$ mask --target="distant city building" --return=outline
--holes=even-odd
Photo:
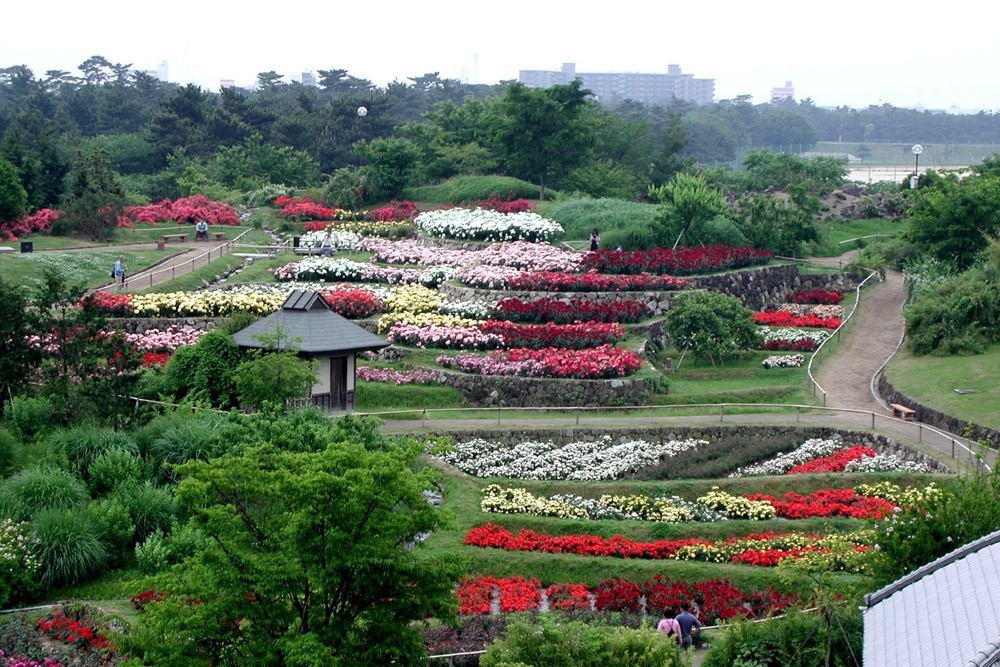
[[[303,86],[318,87],[318,84],[315,75],[311,72],[303,72],[301,76],[301,83]]]
[[[135,72],[144,74],[161,82],[167,82],[168,78],[167,61],[161,61],[156,70],[134,70]]]
[[[791,81],[786,81],[784,87],[775,87],[771,88],[770,101],[773,104],[777,104],[787,100],[794,100],[794,89]]]
[[[235,80],[231,79],[220,79],[220,88],[235,88]]]
[[[532,70],[519,70],[518,81],[527,86],[546,88],[555,85],[565,85],[577,78],[581,79],[584,88],[589,89],[600,102],[612,104],[629,99],[649,104],[663,104],[675,99],[709,105],[714,102],[714,79],[697,79],[691,74],[683,74],[679,65],[668,65],[668,73],[578,73],[574,63],[564,63],[560,71]]]

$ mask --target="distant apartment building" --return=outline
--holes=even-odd
[[[683,74],[679,65],[669,65],[667,73],[578,73],[574,63],[564,63],[560,71],[532,70],[519,70],[518,81],[529,87],[546,87],[568,84],[576,78],[581,79],[583,87],[591,91],[597,99],[603,103],[613,104],[629,99],[649,104],[665,104],[675,99],[709,105],[714,102],[714,79],[697,79],[691,74]]]
[[[301,73],[301,84],[304,86],[314,87],[318,87],[317,78],[316,80],[315,74],[309,71]]]
[[[775,87],[771,88],[770,101],[773,104],[777,104],[790,99],[794,100],[794,89],[791,81],[786,81],[784,87]]]

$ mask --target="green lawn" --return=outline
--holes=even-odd
[[[816,223],[821,240],[818,244],[811,244],[810,252],[813,256],[822,257],[836,257],[846,252],[866,245],[886,236],[897,236],[907,228],[907,224],[898,220],[876,219],[867,219],[857,220],[844,218],[833,221],[821,221]]]
[[[112,280],[110,272],[119,255],[123,255],[128,272],[132,274],[152,264],[162,258],[163,252],[152,249],[123,248],[119,250],[64,252],[36,252],[25,254],[16,253],[0,255],[0,274],[8,284],[33,290],[41,285],[43,272],[48,268],[58,271],[73,285],[82,284],[89,288],[109,284]]]
[[[1000,366],[1000,345],[995,345],[982,355],[941,357],[929,356],[916,357],[904,348],[891,362],[886,370],[886,376],[897,390],[926,406],[955,417],[993,428],[1000,428],[1000,412],[996,409],[1000,401],[1000,386],[997,382],[997,370]],[[960,393],[955,390],[974,390],[970,393]]]

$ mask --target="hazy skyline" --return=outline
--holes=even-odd
[[[257,72],[273,70],[291,79],[306,71],[341,69],[379,85],[437,71],[444,78],[487,84],[517,78],[520,69],[559,70],[563,62],[574,62],[578,72],[666,72],[669,64],[679,64],[684,73],[715,80],[716,101],[749,93],[755,103],[768,101],[771,89],[791,80],[797,101],[809,98],[818,106],[889,104],[905,107],[1000,110],[1000,75],[991,65],[1000,54],[990,22],[966,10],[923,12],[905,4],[846,0],[820,8],[786,0],[765,0],[759,3],[707,1],[686,6],[651,5],[630,0],[581,11],[581,4],[511,1],[490,5],[453,1],[318,4],[301,0],[285,0],[273,12],[187,0],[139,5],[118,0],[79,3],[63,0],[41,0],[0,10],[8,27],[0,44],[0,67],[27,64],[39,78],[50,69],[72,70],[93,54],[143,70],[155,70],[161,61],[167,61],[169,81],[217,90],[223,78],[245,87],[255,81]]]

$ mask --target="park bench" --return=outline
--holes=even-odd
[[[915,416],[915,410],[900,404],[893,403],[889,405],[892,409],[894,417],[898,417],[906,421],[913,421]]]
[[[5,253],[11,253],[15,252],[13,247],[5,246],[0,246],[0,254]]]
[[[167,234],[163,235],[163,241],[166,242],[174,241],[181,242],[186,242],[188,235],[187,233],[182,233],[178,234]]]
[[[220,241],[224,240],[225,236],[225,232],[211,232],[214,241]]]

